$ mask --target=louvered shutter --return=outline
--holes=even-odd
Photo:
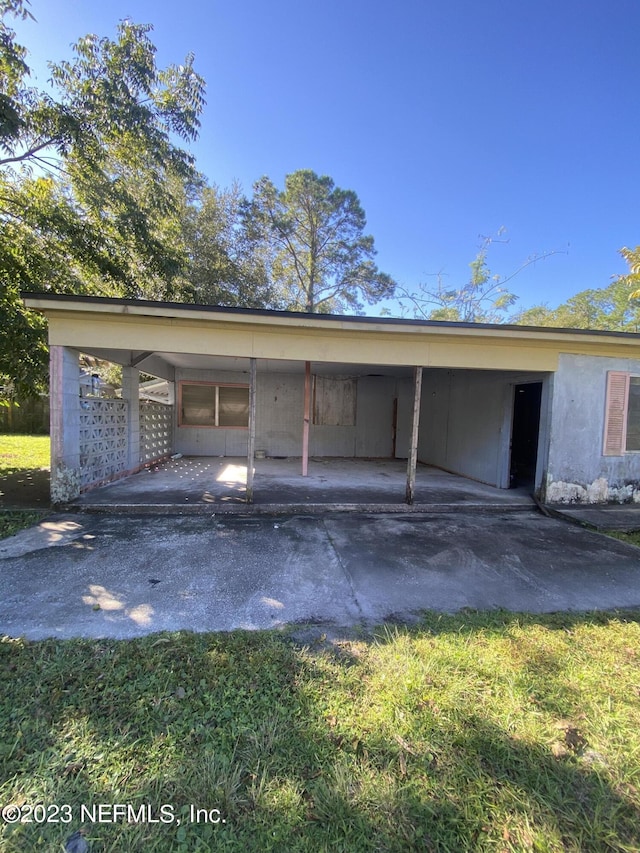
[[[629,388],[629,374],[624,372],[609,371],[607,375],[607,384],[603,456],[620,456],[624,454],[626,447],[627,415]]]

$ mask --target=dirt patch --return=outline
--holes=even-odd
[[[16,472],[0,478],[0,509],[15,509],[46,508],[50,506],[50,474],[48,470],[39,469]]]

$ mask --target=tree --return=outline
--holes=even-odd
[[[617,281],[605,288],[583,290],[553,310],[545,305],[537,305],[520,312],[513,318],[513,322],[523,325],[602,330],[638,331],[640,324],[640,314],[638,300],[629,300],[629,289],[623,281]]]
[[[617,279],[629,288],[629,299],[640,299],[640,246],[636,246],[634,250],[626,247],[620,248],[620,253],[629,265],[629,273]]]
[[[197,136],[204,84],[193,68],[193,57],[189,55],[183,65],[157,69],[154,46],[149,37],[150,27],[121,22],[116,41],[89,35],[77,42],[74,61],[50,65],[54,95],[27,86],[26,50],[15,42],[15,34],[6,24],[7,16],[30,16],[23,0],[0,0],[0,119],[0,376],[9,377],[18,391],[35,391],[46,382],[43,357],[35,365],[24,347],[38,340],[37,353],[44,354],[42,320],[21,307],[19,289],[157,298],[172,298],[183,279],[187,256],[180,222],[175,218],[176,197],[192,194],[201,181],[192,159],[174,140],[191,141]]]
[[[256,246],[248,237],[242,214],[247,202],[238,185],[234,184],[230,189],[222,189],[215,186],[203,188],[196,202],[184,210],[184,232],[189,257],[188,284],[191,298],[197,303],[238,307],[280,307],[274,288],[270,285],[267,273]]]
[[[273,289],[279,291],[282,306],[290,310],[322,313],[362,310],[362,300],[371,304],[393,294],[396,284],[389,275],[379,271],[373,260],[375,253],[373,237],[364,234],[366,216],[354,191],[338,189],[330,177],[318,175],[310,170],[300,170],[286,176],[284,190],[278,190],[268,177],[264,177],[254,185],[253,199],[246,205],[244,218],[248,234],[263,255],[263,262]]]
[[[554,309],[544,305],[537,305],[518,313],[513,319],[516,324],[569,328],[635,332],[640,331],[640,246],[633,250],[622,248],[619,253],[627,260],[630,270],[629,274],[617,276],[607,288],[587,289],[578,293]]]
[[[491,274],[487,259],[488,252],[493,242],[508,242],[501,239],[505,232],[505,228],[501,228],[495,237],[483,237],[478,253],[469,265],[471,272],[468,282],[460,287],[449,288],[445,286],[442,273],[437,273],[437,284],[436,288],[424,283],[419,285],[417,291],[410,291],[401,287],[399,303],[404,312],[410,310],[415,317],[424,319],[463,322],[501,323],[509,319],[509,310],[519,298],[504,286],[527,267],[556,253],[555,251],[530,256],[518,268],[508,275],[503,277]]]

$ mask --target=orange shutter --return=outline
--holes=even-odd
[[[624,372],[611,371],[607,372],[607,383],[604,442],[603,451],[603,456],[620,456],[624,454],[626,447],[627,415],[629,388],[629,374]]]

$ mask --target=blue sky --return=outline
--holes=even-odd
[[[613,275],[627,271],[617,249],[640,244],[640,177],[638,92],[640,88],[640,4],[635,0],[483,0],[399,0],[383,3],[372,0],[270,0],[171,2],[164,0],[31,0],[35,22],[15,22],[38,82],[46,81],[46,61],[69,57],[72,43],[87,32],[113,36],[120,18],[151,24],[161,66],[178,61],[193,50],[197,69],[207,81],[207,105],[198,142],[193,146],[199,168],[211,182],[226,187],[236,178],[246,192],[265,173],[280,187],[287,173],[306,167],[331,176],[338,186],[356,191],[367,214],[368,230],[375,237],[378,265],[410,290],[441,270],[452,287],[464,283],[481,238],[504,226],[509,243],[493,245],[488,260],[493,273],[508,275],[532,254],[564,250],[524,271],[509,284],[524,308],[543,301],[553,307],[582,289],[608,286]]]

